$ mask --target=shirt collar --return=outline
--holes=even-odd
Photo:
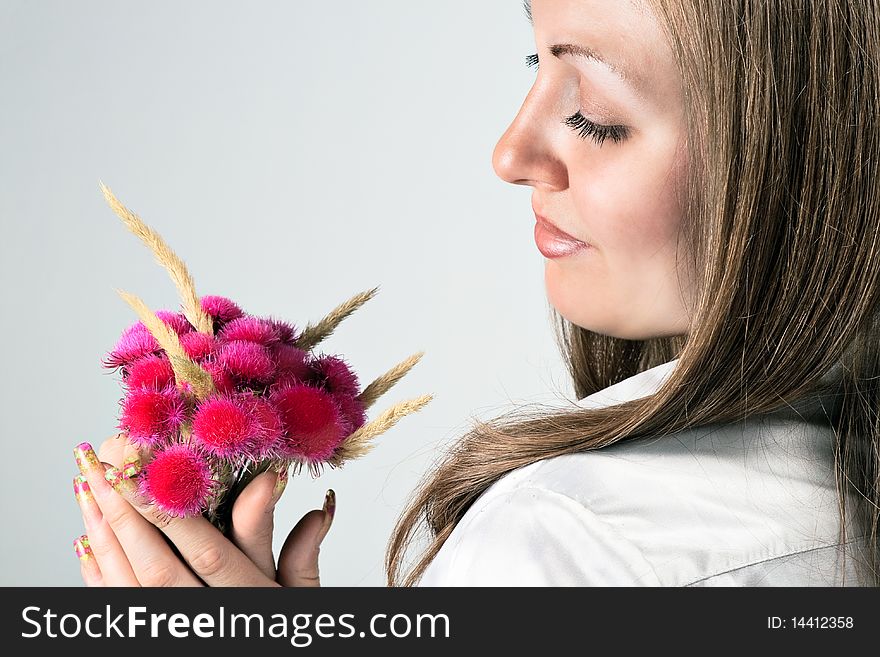
[[[574,402],[579,406],[585,408],[595,408],[609,406],[633,400],[650,395],[657,391],[674,370],[679,358],[675,359],[645,370]]]
[[[674,371],[679,359],[675,358],[669,361],[645,370],[574,402],[580,408],[600,408],[638,399],[655,393]],[[831,418],[835,418],[840,411],[842,366],[840,360],[821,377],[817,390],[788,404],[784,404],[770,415],[785,417],[796,417],[827,422]]]

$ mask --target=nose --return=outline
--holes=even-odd
[[[542,186],[554,189],[564,189],[567,185],[567,172],[559,153],[554,150],[551,132],[552,128],[547,120],[548,110],[541,102],[534,86],[523,103],[517,115],[497,142],[492,155],[492,166],[497,176],[508,183],[535,186]]]

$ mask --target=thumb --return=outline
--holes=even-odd
[[[291,531],[284,543],[278,558],[277,580],[282,586],[295,587],[320,587],[319,567],[318,565],[320,546],[333,521],[336,506],[335,493],[332,489],[328,489],[322,510],[312,510],[305,514]]]
[[[272,547],[275,505],[283,492],[288,480],[287,468],[277,471],[270,469],[256,476],[244,489],[234,503],[232,511],[232,526],[231,537],[234,543],[271,579],[275,579],[275,564]]]

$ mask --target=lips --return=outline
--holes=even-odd
[[[544,229],[562,241],[568,242],[579,243],[588,246],[588,244],[563,231],[548,219],[539,214],[535,213],[536,219],[538,222],[542,224]]]
[[[571,255],[590,248],[590,245],[566,233],[540,215],[536,215],[536,221],[534,231],[535,242],[540,252],[547,258],[558,258]]]

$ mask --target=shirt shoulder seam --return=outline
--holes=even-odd
[[[690,587],[710,579],[758,565],[820,550],[832,548],[839,548],[843,546],[852,544],[863,539],[863,537],[848,540],[844,543],[836,543],[795,550],[784,554],[776,555],[740,565],[735,567],[698,578],[681,586],[686,587]]]

